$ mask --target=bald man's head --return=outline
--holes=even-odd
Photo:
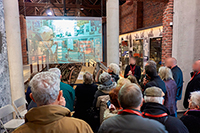
[[[199,60],[195,61],[195,63],[193,65],[193,71],[198,72],[200,71],[200,60]]]
[[[171,69],[172,68],[177,65],[177,60],[173,57],[171,58],[167,58],[165,61],[165,66]]]

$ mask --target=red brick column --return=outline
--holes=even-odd
[[[20,26],[21,36],[21,40],[22,54],[23,58],[22,56],[23,60],[23,65],[24,65],[28,64],[28,60],[27,53],[26,48],[27,50],[26,41],[27,37],[26,24],[26,20],[23,15],[20,15]]]
[[[173,22],[173,6],[174,0],[169,0],[167,4],[166,2],[166,8],[164,9],[163,16],[163,31],[162,46],[162,62],[164,63],[166,58],[171,57],[172,55],[172,42],[173,28],[174,27],[170,26],[170,22]]]

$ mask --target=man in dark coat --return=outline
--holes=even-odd
[[[150,81],[144,86],[144,90],[146,90],[146,88],[151,87],[155,87],[153,86],[161,88],[164,93],[166,93],[166,87],[164,81],[158,76],[157,71],[155,67],[151,65],[147,65],[146,67],[145,65],[146,80]]]
[[[151,88],[147,88],[144,93],[144,97],[145,103],[144,103],[142,108],[141,109],[142,112],[144,117],[146,118],[153,119],[157,121],[158,121],[164,125],[165,125],[166,129],[169,133],[189,133],[188,129],[187,128],[178,118],[171,116],[167,108],[163,105],[164,101],[163,97],[164,95],[164,94],[160,88],[156,87],[149,87]]]
[[[165,128],[161,123],[154,120],[147,119],[142,117],[142,115],[140,111],[140,107],[142,103],[142,93],[139,87],[135,84],[131,83],[126,83],[120,90],[118,96],[119,101],[121,106],[122,106],[123,110],[118,113],[118,115],[117,115],[105,120],[101,125],[100,129],[99,129],[98,133],[164,133],[168,132],[165,130]]]
[[[92,118],[91,120],[91,115],[89,111],[93,105],[94,96],[98,86],[94,84],[93,83],[93,75],[88,72],[87,72],[83,75],[83,79],[84,83],[82,84],[77,85],[76,89],[75,90],[76,101],[75,104],[75,112],[73,116],[73,117],[81,119],[87,122],[92,128],[94,131],[95,125],[95,124]]]
[[[185,115],[181,117],[181,120],[185,125],[188,129],[190,133],[199,133],[200,131],[199,124],[200,126],[200,91],[195,91],[197,92],[192,92],[191,95],[191,97],[189,101],[189,107],[190,109],[184,114]]]
[[[185,96],[183,105],[184,105],[185,108],[188,108],[188,103],[189,105],[188,100],[191,92],[200,90],[200,60],[196,61],[193,65],[193,71],[195,71],[191,73],[192,78],[191,79],[188,84],[186,88]]]
[[[166,61],[166,66],[171,69],[173,76],[175,82],[176,82],[178,90],[177,88],[176,102],[178,100],[181,100],[182,96],[183,81],[183,75],[181,70],[177,65],[177,60],[174,58],[167,58]]]
[[[130,75],[131,75],[135,76],[138,81],[139,84],[139,80],[141,76],[141,70],[140,66],[137,66],[136,63],[136,58],[134,57],[130,57],[129,61],[130,65],[127,66],[124,73],[124,78],[126,78]]]

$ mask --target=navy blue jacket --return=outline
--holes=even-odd
[[[152,78],[151,81],[146,84],[144,88],[144,92],[147,88],[152,87],[160,87],[158,88],[162,89],[163,92],[166,93],[166,87],[164,81],[158,76],[156,76]]]
[[[170,117],[170,112],[168,110],[165,106],[158,103],[148,102],[149,103],[144,103],[141,109],[142,113],[143,111],[143,116],[146,118],[153,119],[160,122],[161,123],[165,126],[167,131],[170,133],[189,133],[189,132],[187,128],[183,123],[183,122],[178,119],[178,118],[171,116]],[[154,116],[159,115],[163,114],[165,113],[169,114],[166,116],[160,117],[156,117]],[[146,115],[146,113],[149,114],[151,115]]]
[[[183,104],[185,108],[188,108],[189,102],[188,104],[188,100],[190,97],[190,93],[195,91],[199,91],[200,89],[200,74],[196,75],[195,75],[193,79],[189,81],[188,85],[187,85],[185,94],[184,103]]]
[[[177,91],[176,100],[181,100],[182,96],[183,81],[183,75],[181,69],[177,66],[176,66],[171,69],[172,71],[173,77],[175,82],[176,82],[178,90],[177,88]]]

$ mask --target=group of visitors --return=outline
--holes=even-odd
[[[200,127],[200,60],[196,61],[193,65],[193,70],[192,77],[187,86],[184,101],[184,107],[189,110],[179,120],[177,117],[177,100],[181,100],[183,85],[183,75],[181,69],[177,66],[177,62],[175,58],[168,58],[165,62],[165,66],[158,68],[155,62],[151,60],[147,62],[141,75],[141,68],[136,65],[136,58],[130,56],[129,65],[125,68],[124,77],[119,78],[120,69],[118,65],[112,62],[108,67],[108,71],[101,74],[99,78],[99,83],[94,83],[93,75],[87,72],[83,75],[83,84],[78,84],[74,90],[70,85],[61,82],[61,71],[57,68],[52,68],[48,71],[35,74],[31,77],[29,89],[26,96],[29,103],[29,110],[25,117],[26,123],[14,131],[14,133],[27,132],[31,133],[40,132],[44,133],[49,132],[91,133],[93,132],[104,133],[146,133],[150,132],[155,133],[193,133],[200,132],[199,125]]]

